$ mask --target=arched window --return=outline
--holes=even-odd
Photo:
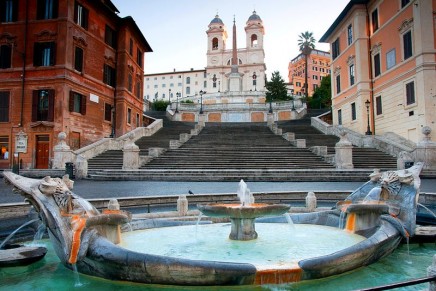
[[[258,43],[258,39],[256,34],[252,34],[254,35],[251,35],[251,47],[257,47]]]
[[[217,39],[216,37],[212,39],[212,50],[217,50],[218,48],[218,37]]]

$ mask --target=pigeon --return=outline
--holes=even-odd
[[[194,195],[194,193],[190,190],[187,192],[192,195]]]

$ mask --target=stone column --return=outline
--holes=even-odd
[[[341,131],[340,134],[340,140],[335,146],[335,160],[336,168],[339,169],[352,169],[353,167],[352,154],[352,143],[348,140],[346,131]]]
[[[186,197],[186,195],[180,195],[177,201],[177,207],[178,215],[181,216],[186,216],[188,212],[188,201]]]
[[[73,153],[69,146],[67,145],[65,141],[66,137],[66,133],[61,131],[58,135],[58,140],[59,140],[58,144],[54,147],[54,157],[52,167],[54,169],[65,169],[65,163],[68,162],[72,162],[73,158]]]
[[[314,192],[308,192],[308,193],[306,197],[306,205],[307,211],[312,212],[314,212],[316,210],[317,206],[317,199]]]
[[[139,158],[139,153],[140,151],[138,146],[134,143],[133,138],[134,140],[134,135],[130,134],[123,148],[123,169],[125,170],[134,169],[138,169],[140,165]]]
[[[423,170],[424,169],[436,170],[436,142],[432,142],[430,136],[431,132],[431,128],[429,126],[425,126],[421,129],[424,136],[422,140],[417,144],[415,152],[415,162],[423,162],[424,164]]]
[[[86,158],[85,158],[81,155],[77,155],[76,159],[75,168],[76,172],[75,173],[75,178],[78,179],[83,179],[87,177],[88,171],[88,162]]]

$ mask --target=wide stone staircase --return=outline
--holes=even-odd
[[[153,117],[164,119],[164,127],[152,136],[141,139],[135,143],[141,148],[140,155],[147,155],[149,147],[157,147],[168,148],[165,152],[152,160],[137,170],[120,171],[122,164],[122,151],[109,151],[89,161],[89,171],[91,179],[112,180],[207,181],[237,181],[241,179],[249,181],[366,181],[374,168],[379,168],[383,170],[396,169],[396,159],[375,149],[353,147],[353,163],[355,168],[351,170],[343,170],[337,169],[323,158],[312,153],[309,148],[313,146],[327,146],[329,154],[334,154],[334,146],[339,141],[338,137],[325,135],[314,128],[310,126],[310,117],[321,112],[313,112],[300,120],[278,122],[278,126],[284,132],[294,132],[296,139],[306,139],[306,148],[298,148],[281,136],[275,134],[267,127],[266,123],[207,123],[201,132],[197,135],[192,136],[189,140],[176,149],[169,149],[169,140],[179,140],[179,133],[187,133],[194,127],[193,123],[172,122],[163,115],[155,115]],[[116,162],[110,161],[116,157]]]
[[[338,136],[324,134],[315,128],[311,126],[311,117],[319,115],[320,111],[313,110],[303,118],[298,120],[286,121],[278,122],[278,127],[281,128],[283,132],[291,132],[295,133],[295,139],[306,139],[306,147],[319,146],[327,146],[327,150],[328,154],[335,154],[335,145],[339,140]],[[397,158],[373,148],[362,148],[354,146],[352,155],[353,159],[353,164],[355,169],[373,169],[377,168],[383,170],[396,170],[397,166]]]
[[[149,148],[157,147],[164,148],[169,148],[169,141],[173,139],[179,139],[180,133],[188,133],[194,128],[195,124],[188,122],[172,122],[165,116],[165,112],[147,112],[147,115],[157,119],[163,119],[163,127],[152,136],[143,137],[134,143],[140,148],[140,155],[147,156]],[[118,170],[122,170],[123,160],[123,154],[122,150],[109,150],[89,160],[88,161],[88,173],[92,175],[94,173],[105,169]]]

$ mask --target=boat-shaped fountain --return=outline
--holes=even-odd
[[[372,263],[389,254],[395,249],[403,237],[414,236],[416,209],[420,183],[419,174],[423,165],[418,164],[406,170],[390,171],[381,173],[376,171],[370,176],[370,180],[352,193],[345,201],[338,202],[336,208],[326,211],[290,215],[294,224],[327,228],[337,232],[358,237],[355,243],[330,252],[303,257],[292,262],[269,265],[265,263],[259,265],[241,260],[228,261],[220,259],[203,259],[187,258],[151,253],[146,250],[140,252],[123,247],[120,242],[126,234],[121,234],[120,225],[130,222],[131,216],[127,213],[110,207],[100,212],[84,199],[72,192],[73,182],[67,178],[53,178],[47,177],[41,180],[27,178],[8,172],[4,172],[5,179],[34,206],[42,221],[47,227],[50,238],[58,257],[65,266],[83,273],[108,279],[147,283],[181,285],[229,285],[285,283],[320,278],[342,273]],[[240,248],[240,253],[249,252],[247,243],[256,242],[264,236],[261,230],[255,230],[255,219],[257,225],[261,222],[274,232],[279,224],[288,221],[280,214],[288,212],[289,205],[271,205],[253,202],[251,198],[238,205],[208,204],[198,206],[204,215],[217,216],[227,215],[231,220],[230,242],[235,241],[245,245]],[[291,249],[291,243],[286,243],[272,248]],[[145,234],[140,238],[144,243],[153,240]],[[178,234],[178,227],[171,228],[172,233]],[[264,215],[277,217],[257,218]],[[228,228],[228,224],[224,224],[221,228]],[[295,247],[303,248],[305,243]]]

